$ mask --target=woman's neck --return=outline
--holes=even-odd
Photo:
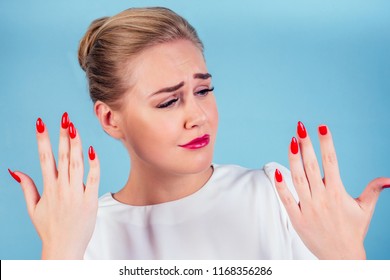
[[[118,201],[122,203],[137,206],[153,205],[176,200],[183,198],[194,193],[203,187],[210,178],[213,172],[213,168],[212,166],[201,172],[194,174],[173,174],[165,172],[161,172],[147,168],[138,168],[134,165],[130,172],[129,178],[125,186],[118,192],[114,194],[114,198]]]

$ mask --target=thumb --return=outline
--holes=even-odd
[[[381,191],[385,188],[389,188],[390,186],[390,178],[381,177],[375,179],[368,183],[367,187],[365,189],[360,196],[356,199],[359,203],[361,207],[366,209],[367,208],[373,211],[375,207],[377,201],[379,197]]]
[[[9,169],[9,172],[14,179],[18,182],[19,182],[22,188],[24,195],[28,212],[30,217],[32,217],[36,206],[38,202],[40,199],[40,195],[34,182],[29,176],[21,172],[17,171],[14,172]]]

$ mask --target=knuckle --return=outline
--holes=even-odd
[[[287,207],[291,206],[295,204],[296,204],[296,202],[294,198],[290,196],[284,195],[285,196],[281,197],[283,204]]]
[[[99,176],[95,175],[90,175],[88,179],[88,183],[90,183],[87,185],[94,185],[98,183],[99,181]]]
[[[39,153],[39,157],[41,162],[42,163],[44,164],[49,162],[51,159],[51,153],[47,151],[43,151]]]
[[[318,167],[317,162],[312,160],[311,160],[305,163],[305,170],[311,172],[317,171]]]
[[[70,158],[69,152],[61,152],[59,155],[59,162],[64,163],[65,163],[69,162],[69,158]]]
[[[74,160],[71,160],[70,164],[70,168],[73,170],[77,170],[81,168],[83,168],[83,164],[81,160],[77,159],[72,159]]]
[[[337,165],[337,157],[335,152],[327,152],[329,153],[325,153],[322,157],[323,162],[326,164],[334,166]]]
[[[307,181],[306,176],[304,176],[300,174],[292,174],[292,178],[294,185],[303,185],[307,183]]]

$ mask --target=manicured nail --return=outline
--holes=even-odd
[[[320,134],[324,136],[325,135],[327,134],[327,126],[323,125],[320,125],[318,129]]]
[[[390,188],[390,185],[386,185],[381,188],[385,189]]]
[[[290,149],[293,154],[297,154],[298,152],[298,146],[297,139],[294,137],[293,136],[290,144]]]
[[[282,183],[283,178],[281,173],[277,168],[275,171],[275,177],[276,181],[280,183],[281,181]]]
[[[45,126],[41,118],[38,118],[36,122],[36,128],[38,133],[43,133],[45,129]]]
[[[302,122],[299,121],[297,127],[297,131],[300,138],[304,139],[307,135],[307,133],[305,127]]]
[[[91,146],[90,145],[88,152],[89,158],[90,160],[94,160],[96,155],[93,147]]]
[[[21,180],[19,176],[18,176],[12,171],[8,168],[8,170],[11,176],[19,183],[21,183]]]
[[[69,134],[72,140],[73,139],[76,137],[77,131],[76,133],[76,128],[75,128],[73,123],[71,121],[69,124],[69,129],[68,127],[69,131]]]
[[[63,129],[67,129],[69,126],[69,117],[67,112],[65,112],[62,116],[61,122],[61,126]]]

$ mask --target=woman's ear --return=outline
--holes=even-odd
[[[117,112],[111,109],[111,107],[105,103],[100,101],[96,101],[94,106],[94,110],[97,117],[104,131],[114,138],[119,139],[123,138],[122,137],[122,133],[118,122],[119,117]]]

